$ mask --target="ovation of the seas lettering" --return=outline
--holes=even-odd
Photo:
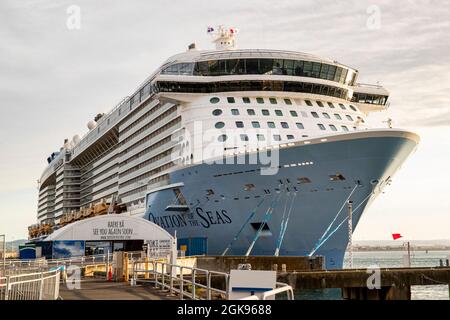
[[[149,213],[149,220],[163,228],[181,228],[189,226],[190,227],[198,227],[209,228],[214,225],[231,224],[232,220],[226,210],[205,211],[205,210],[199,207],[195,209],[195,215],[191,213],[187,214],[177,214],[156,216],[152,213]]]

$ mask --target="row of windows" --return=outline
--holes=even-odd
[[[193,82],[158,81],[154,86],[154,92],[172,92],[195,93],[213,93],[224,92],[247,91],[258,91],[297,92],[323,95],[346,99],[348,94],[348,90],[343,88],[333,86],[303,82],[285,81],[256,81],[224,81],[203,83]]]
[[[210,103],[215,104],[221,101],[219,97],[213,97],[210,99]],[[235,97],[227,97],[227,102],[231,104],[237,103]],[[265,102],[264,98],[262,97],[256,97],[256,102],[259,104],[264,104]],[[242,102],[247,104],[251,103],[251,99],[248,97],[242,97]],[[272,104],[277,104],[277,99],[273,97],[269,97],[269,102]],[[288,98],[284,98],[283,100],[286,105],[292,105],[292,101]],[[341,103],[338,103],[339,107],[343,110],[347,110],[347,107]],[[320,107],[324,107],[324,104],[320,101],[316,101],[316,104]],[[335,105],[331,102],[327,102],[329,108],[335,108]],[[309,100],[305,100],[305,103],[309,106],[313,106],[312,102]],[[353,105],[349,105],[349,108],[354,111],[357,112],[357,110]]]
[[[220,121],[215,124],[215,128],[220,129],[224,128],[225,127],[225,123]],[[261,128],[260,122],[258,121],[252,121],[251,123],[253,128]],[[235,124],[237,128],[244,128],[244,122],[242,121],[236,121]],[[271,121],[267,122],[267,127],[270,128],[276,128],[275,122]],[[290,125],[286,122],[280,122],[280,126],[283,128],[288,129]],[[304,129],[304,125],[302,123],[298,122],[297,121],[296,126],[299,129]]]
[[[211,112],[214,116],[218,116],[222,115],[223,111],[220,109],[215,109]],[[255,110],[253,109],[247,109],[247,114],[251,116],[255,116],[256,114]],[[266,116],[270,116],[270,111],[267,109],[262,109],[261,111],[262,115]],[[239,109],[231,109],[231,114],[236,116],[240,115]],[[292,117],[298,117],[298,113],[294,110],[290,110],[289,112]],[[275,111],[275,115],[279,116],[283,116],[283,114],[282,110],[273,110]],[[324,112],[323,111],[322,116],[327,119],[331,119],[331,117],[328,113]],[[311,114],[314,118],[318,118],[320,117],[318,113],[313,111]],[[345,115],[347,120],[353,122],[354,120],[352,116],[350,115]],[[342,120],[342,119],[341,115],[336,113],[334,116],[337,120]],[[360,122],[364,123],[365,121],[359,116],[357,116],[357,118]],[[301,113],[303,117],[307,117],[307,113],[302,111]]]
[[[300,60],[285,59],[255,58],[248,58],[246,59],[227,59],[203,61],[192,63],[181,63],[172,65],[162,70],[161,74],[184,75],[207,76],[242,75],[249,74],[272,75],[284,75],[316,78],[353,85],[356,79],[356,73],[345,68],[325,63]],[[348,72],[352,74],[346,82]]]
[[[387,102],[388,96],[380,95],[375,95],[353,92],[353,96],[351,101],[360,103],[364,103],[380,105],[385,105]]]

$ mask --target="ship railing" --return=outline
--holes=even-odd
[[[17,275],[11,275],[4,277],[0,277],[0,300],[56,300],[59,296],[60,274],[60,270],[58,269],[53,271],[29,273]]]
[[[284,294],[288,295],[287,296],[287,300],[294,300],[294,295],[292,286],[289,285],[284,283],[278,282],[276,284],[277,288],[264,292],[260,297],[256,295],[252,295],[239,299],[242,300],[264,300],[275,299],[277,295]]]
[[[154,287],[159,289],[166,290],[171,294],[178,295],[181,300],[186,298],[194,300],[199,300],[228,299],[229,274],[224,272],[214,271],[188,266],[179,265],[161,261],[152,260],[150,261],[134,261],[132,265],[132,272],[131,285],[135,285],[139,282],[146,282],[153,283]],[[225,281],[216,281],[222,285],[213,286],[213,282],[218,278]],[[146,264],[147,268],[140,268],[142,264]]]

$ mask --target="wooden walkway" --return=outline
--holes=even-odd
[[[80,289],[68,289],[65,283],[60,283],[60,297],[64,300],[170,300],[179,299],[175,296],[170,296],[169,293],[156,289],[150,284],[141,284],[131,287],[129,283],[121,282],[109,282],[102,280],[88,280],[84,281],[82,280],[80,284]]]

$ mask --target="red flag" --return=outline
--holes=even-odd
[[[403,237],[400,233],[394,233],[393,235],[392,233],[393,240],[396,240]]]

